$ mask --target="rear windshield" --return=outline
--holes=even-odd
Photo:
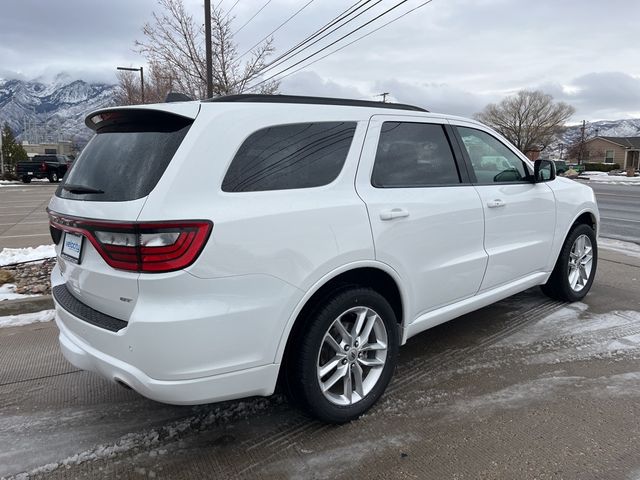
[[[157,184],[184,138],[193,120],[162,112],[129,111],[125,112],[116,111],[111,114],[105,114],[102,123],[97,123],[96,134],[85,147],[56,193],[58,197],[77,200],[100,201],[128,201],[146,197]]]

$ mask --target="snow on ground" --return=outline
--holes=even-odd
[[[55,245],[51,244],[52,245],[42,245],[37,247],[17,248],[5,248],[0,251],[0,267],[16,263],[31,261],[42,260],[48,258],[56,257]]]
[[[50,459],[47,464],[10,477],[19,480],[26,480],[35,476],[47,474],[59,469],[101,459],[112,458],[119,454],[139,448],[148,450],[150,456],[165,455],[167,451],[163,446],[193,432],[202,431],[214,425],[249,418],[273,408],[275,405],[282,404],[284,400],[281,396],[276,395],[268,398],[257,397],[245,400],[193,407],[194,415],[168,423],[164,425],[139,432],[133,432],[122,435],[114,442],[101,444],[59,460],[53,460],[56,451],[39,452],[46,454]],[[73,415],[79,415],[75,411]]]
[[[54,319],[55,311],[53,310],[45,310],[38,312],[25,314],[5,316],[0,317],[0,328],[9,327],[29,325],[29,324],[41,322],[48,322]]]
[[[587,312],[588,306],[580,301],[559,309],[536,321],[495,344],[495,346],[501,347],[518,345],[527,346],[537,342],[551,343],[556,340],[568,337],[578,337],[593,336],[610,329],[626,326],[636,326],[640,329],[640,312],[630,311],[616,311],[600,314]],[[607,336],[603,335],[602,341],[607,341]]]
[[[640,245],[635,243],[605,238],[598,238],[598,246],[604,249],[609,250],[628,255],[633,257],[640,258]]]
[[[0,301],[31,297],[35,295],[30,295],[20,294],[15,292],[16,286],[15,284],[5,284],[0,286]]]
[[[636,185],[640,185],[640,176],[633,177],[629,177],[622,175],[610,175],[605,172],[583,172],[578,178],[582,179],[586,179],[590,182],[596,183],[613,184]]]

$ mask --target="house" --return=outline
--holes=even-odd
[[[632,167],[637,170],[640,166],[640,137],[620,137],[598,136],[584,142],[583,163],[600,163],[611,164],[615,163],[619,165],[621,169],[625,169]],[[572,158],[570,161],[577,160]]]

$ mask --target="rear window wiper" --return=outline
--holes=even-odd
[[[75,194],[103,194],[105,191],[98,189],[78,184],[65,184],[62,188],[66,191]]]

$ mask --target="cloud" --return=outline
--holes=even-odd
[[[576,108],[576,113],[573,118],[576,121],[584,119],[592,120],[607,119],[636,118],[640,117],[640,77],[633,76],[622,72],[593,72],[574,78],[563,84],[557,83],[542,84],[538,88],[552,95],[555,100],[567,102]]]
[[[324,79],[314,72],[310,71],[295,74],[283,80],[281,84],[280,93],[284,94],[318,96],[358,99],[366,96],[366,94],[353,85],[343,85],[328,79]]]

